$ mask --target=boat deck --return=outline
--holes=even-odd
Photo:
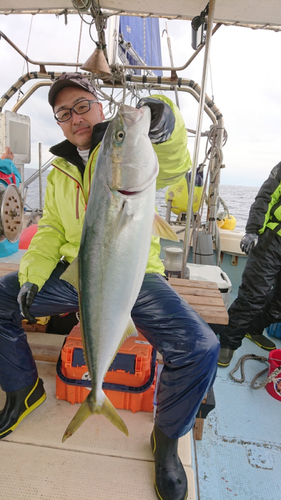
[[[47,398],[45,402],[21,422],[17,429],[0,443],[0,484],[1,498],[8,500],[75,500],[79,498],[86,500],[101,500],[110,498],[116,500],[155,500],[154,482],[154,461],[150,446],[150,436],[153,425],[153,413],[118,410],[129,430],[128,438],[102,416],[90,417],[73,436],[62,444],[62,436],[68,424],[78,409],[79,405],[56,399],[56,363],[37,361],[39,375],[44,381]],[[180,439],[179,452],[187,474],[189,485],[189,493],[188,500],[195,500],[195,480],[191,462],[191,434]],[[44,334],[54,346],[61,347],[65,336]],[[0,408],[4,405],[6,395],[0,390]],[[42,334],[31,333],[37,338],[37,345],[42,339]]]
[[[245,382],[241,384],[232,380],[229,375],[242,355],[255,354],[259,356],[268,357],[268,352],[260,348],[246,337],[241,348],[236,351],[229,367],[225,368],[218,368],[214,389],[216,408],[210,412],[205,422],[202,441],[196,441],[196,453],[195,458],[197,466],[198,493],[197,500],[276,500],[281,498],[281,483],[280,479],[281,461],[281,439],[280,426],[281,402],[270,395],[265,388],[255,390],[251,388],[251,381],[259,372],[268,367],[267,363],[250,359],[245,362]],[[265,372],[254,384],[258,385],[268,377]],[[273,339],[277,348],[281,350],[281,339]],[[241,378],[240,370],[234,373],[235,378]]]
[[[89,418],[77,432],[66,443],[61,442],[63,432],[79,406],[55,399],[55,363],[37,361],[40,376],[44,379],[48,399],[21,423],[15,432],[0,442],[0,497],[6,500],[75,500],[79,498],[97,500],[112,498],[116,500],[156,500],[153,486],[154,462],[149,443],[149,439],[153,423],[153,413],[119,410],[129,429],[128,439],[103,417]],[[245,382],[241,384],[233,381],[228,375],[242,355],[251,354],[267,357],[267,353],[245,337],[241,348],[235,353],[229,368],[218,368],[214,389],[216,405],[204,421],[203,438],[200,442],[193,438],[194,431],[180,440],[180,454],[188,475],[189,485],[189,499],[206,500],[275,500],[281,498],[280,472],[281,468],[281,447],[280,416],[281,402],[269,395],[265,388],[254,390],[250,385],[254,376],[269,365],[253,360],[247,360],[245,366]],[[43,345],[48,358],[55,360],[64,340],[64,336],[31,333],[30,341],[39,356]],[[12,255],[4,267],[3,272],[7,272],[7,266],[16,266]],[[281,350],[281,339],[273,339],[277,348]],[[4,394],[0,390],[0,409],[4,403]],[[255,384],[261,383],[266,377],[265,373]],[[236,371],[235,375],[238,379],[241,373]]]
[[[118,410],[129,429],[128,439],[103,417],[96,416],[88,419],[74,435],[63,444],[61,440],[64,430],[77,410],[78,404],[73,405],[55,398],[56,363],[37,361],[39,376],[43,378],[47,395],[46,401],[20,424],[16,431],[0,442],[0,484],[1,498],[9,500],[75,500],[81,497],[85,500],[101,500],[111,498],[115,500],[156,500],[153,484],[154,464],[149,442],[153,421],[153,413]],[[269,395],[265,388],[254,390],[249,386],[253,377],[268,365],[254,360],[247,360],[245,366],[245,381],[242,385],[233,381],[228,375],[243,354],[254,354],[267,357],[266,351],[261,349],[248,339],[244,339],[242,348],[236,352],[229,368],[219,368],[214,387],[216,406],[208,415],[205,421],[202,441],[194,441],[191,433],[180,439],[179,452],[187,473],[189,484],[189,500],[226,500],[230,499],[245,500],[275,500],[281,497],[280,472],[281,465],[280,402]],[[59,351],[65,336],[34,333],[30,335],[30,343],[51,345]],[[0,408],[4,403],[4,393],[0,391]],[[281,349],[281,340],[275,339],[277,347]],[[256,381],[256,385],[266,378],[266,374]],[[236,371],[235,375],[238,379],[241,373]]]
[[[57,400],[55,396],[56,361],[64,339],[61,335],[45,334],[33,332],[27,335],[36,360],[40,377],[44,380],[47,396],[46,401],[20,424],[16,431],[1,441],[0,468],[0,490],[5,500],[15,500],[18,496],[17,492],[21,491],[20,500],[55,499],[74,500],[83,494],[83,499],[99,500],[111,498],[118,500],[132,500],[137,499],[154,500],[156,497],[153,484],[154,472],[154,461],[150,446],[150,436],[153,425],[153,414],[146,412],[134,412],[118,409],[129,430],[129,438],[127,438],[102,416],[88,419],[72,438],[62,444],[61,439],[65,429],[77,410],[77,404],[73,405],[65,401]],[[227,323],[227,313],[220,293],[216,284],[174,279],[169,282],[207,321],[212,321],[214,314],[220,314],[222,323]],[[195,445],[190,433],[179,440],[179,452],[188,477],[189,489],[188,500],[196,500],[196,491],[191,448]],[[0,259],[0,276],[17,270],[21,254]],[[4,406],[5,394],[0,390],[0,408]]]

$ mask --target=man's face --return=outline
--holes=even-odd
[[[101,103],[92,103],[89,112],[82,115],[79,115],[72,111],[72,116],[67,122],[57,122],[61,128],[65,137],[80,150],[86,150],[90,148],[93,127],[104,120],[104,116]],[[58,112],[60,109],[71,108],[83,99],[94,100],[95,98],[91,93],[81,88],[75,87],[66,87],[59,91],[55,99],[54,113]]]

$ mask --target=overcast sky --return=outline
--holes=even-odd
[[[211,52],[211,71],[208,76],[207,94],[214,97],[214,102],[223,114],[225,127],[228,134],[228,140],[223,149],[225,168],[221,174],[221,183],[226,184],[250,186],[260,186],[267,177],[270,171],[281,159],[281,93],[280,76],[281,33],[222,26],[212,39]],[[37,15],[32,17],[28,15],[0,15],[0,28],[31,60],[53,62],[59,61],[76,62],[81,21],[77,16],[69,16],[67,26],[63,16]],[[49,158],[48,150],[51,145],[63,140],[63,136],[52,115],[52,111],[47,102],[48,87],[38,89],[32,98],[20,108],[19,113],[27,115],[31,117],[32,161],[31,166],[38,165],[38,143],[42,142],[43,162]],[[5,40],[0,39],[0,61],[1,65],[0,94],[3,95],[21,75],[27,72],[26,63]],[[182,66],[193,53],[191,45],[190,22],[176,21],[166,21],[170,38],[175,66]],[[189,94],[180,98],[180,105],[187,127],[192,129],[196,128],[198,104]],[[184,78],[193,79],[201,86],[203,55],[203,50],[197,59],[185,70],[177,75]],[[94,50],[95,44],[89,39],[88,26],[84,23],[80,48],[79,62],[83,63]],[[161,20],[161,37],[163,60],[164,65],[169,65],[166,34],[162,35],[162,31],[165,27],[165,20]],[[17,99],[13,98],[5,105],[4,110],[11,110]],[[203,131],[208,130],[211,123],[208,118],[203,121]],[[202,152],[198,161],[202,161],[205,144],[202,139]],[[39,66],[29,65],[29,71],[37,71]],[[190,138],[189,144],[192,156],[194,141]],[[56,70],[55,66],[46,66],[47,71]],[[23,89],[24,93],[31,85],[26,83]],[[92,36],[96,39],[95,29]]]

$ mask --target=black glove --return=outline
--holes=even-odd
[[[20,306],[20,310],[23,316],[27,319],[29,323],[33,324],[37,323],[37,321],[35,317],[29,312],[29,308],[30,308],[38,291],[38,286],[35,284],[29,282],[25,282],[27,283],[23,284],[20,290],[18,295],[17,300]]]
[[[254,233],[246,233],[243,237],[240,242],[240,247],[242,252],[244,252],[248,255],[253,249],[256,245],[258,241],[258,235]]]
[[[153,136],[157,130],[158,133],[158,127],[159,125],[164,112],[164,104],[161,102],[146,102],[145,105],[146,105],[150,108],[151,112],[151,122],[149,132],[149,136]]]
[[[175,123],[175,117],[172,110],[168,104],[164,103],[157,99],[151,98],[142,98],[139,102],[136,107],[139,108],[143,106],[148,106],[151,111],[151,122],[149,132],[149,137],[152,143],[161,143],[167,141],[171,135],[174,129]]]

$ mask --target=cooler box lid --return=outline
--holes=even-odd
[[[187,266],[190,272],[190,279],[193,280],[205,281],[209,281],[217,283],[219,290],[225,292],[231,292],[232,288],[232,284],[227,274],[218,266],[209,265],[203,264],[199,264],[187,263]]]

